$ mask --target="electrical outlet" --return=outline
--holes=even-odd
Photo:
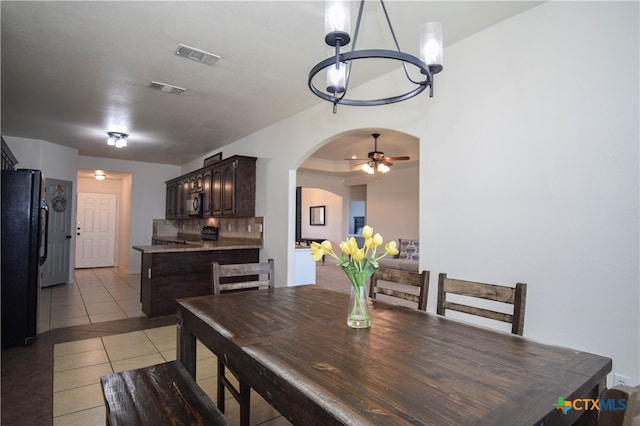
[[[626,376],[617,373],[613,373],[613,384],[614,386],[619,385],[630,385],[631,380],[630,377]]]

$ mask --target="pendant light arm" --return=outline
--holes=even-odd
[[[395,45],[397,50],[400,52],[401,51],[393,28],[390,19],[385,5],[383,0],[380,0],[381,5],[387,22],[389,28]]]
[[[386,7],[383,0],[380,0],[381,5],[394,43],[398,52],[401,52],[398,41],[391,23]],[[402,64],[404,72],[406,77],[411,83],[421,85],[426,83],[422,81],[416,81],[412,79],[407,69],[406,63],[404,61]],[[430,83],[432,75],[429,75],[429,79],[428,82]],[[432,93],[431,96],[432,98]]]
[[[356,50],[357,40],[359,34],[359,30],[361,22],[365,0],[361,0],[360,4],[357,18],[355,31],[354,34],[352,47],[351,49],[352,51]]]
[[[351,51],[355,51],[356,49],[359,32],[364,6],[365,0],[361,0],[359,8],[353,40],[351,47]],[[337,110],[337,103],[339,103],[346,94],[348,89],[351,73],[351,61],[349,61],[347,65],[346,74],[345,85],[345,89],[340,98],[334,97],[334,115]]]

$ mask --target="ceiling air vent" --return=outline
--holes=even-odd
[[[187,89],[172,85],[164,83],[153,81],[149,84],[150,88],[173,94],[182,95],[186,92]]]
[[[177,55],[183,57],[208,65],[214,65],[221,57],[217,55],[198,49],[191,47],[186,45],[180,44],[178,48],[175,53]]]

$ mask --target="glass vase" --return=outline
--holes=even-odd
[[[345,271],[351,282],[351,286],[347,322],[347,326],[354,328],[369,328],[371,324],[368,295],[369,291],[369,280],[371,272],[364,271],[360,272],[356,271]]]

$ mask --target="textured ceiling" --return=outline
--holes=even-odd
[[[75,148],[83,155],[180,165],[321,102],[307,89],[307,76],[310,68],[325,57],[327,48],[323,43],[324,3],[311,1],[106,2],[88,1],[55,2],[1,1],[1,32],[2,134],[42,140]],[[445,46],[534,6],[540,2],[388,1],[386,5],[402,49],[417,55],[417,30],[424,21],[437,20],[443,22]],[[392,46],[377,2],[367,2],[358,48]],[[320,153],[325,159],[337,161],[352,153],[362,157],[371,150],[372,139],[363,133],[325,148]],[[212,67],[179,57],[173,53],[181,43],[220,55],[222,59]],[[106,131],[129,132],[129,146],[123,150],[106,146]],[[182,97],[147,88],[152,80],[188,89]],[[387,155],[408,155],[388,137],[381,136],[380,147]],[[376,77],[375,70],[369,70],[362,80]],[[352,14],[357,10],[357,3],[353,3]]]

